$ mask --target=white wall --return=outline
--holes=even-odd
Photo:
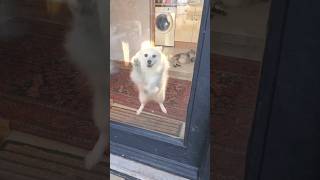
[[[121,42],[125,41],[129,44],[130,54],[131,58],[140,48],[142,42],[150,39],[150,4],[150,0],[111,0],[110,3],[110,49],[111,47],[110,55],[112,60],[123,60],[123,54]]]

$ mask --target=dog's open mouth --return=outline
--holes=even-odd
[[[151,68],[153,65],[154,64],[147,64],[147,67]]]

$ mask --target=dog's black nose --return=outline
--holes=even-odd
[[[147,63],[150,64],[153,62],[151,60],[147,60]]]

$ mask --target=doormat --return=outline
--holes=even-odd
[[[9,179],[16,180],[20,179],[29,180],[33,179],[62,180],[103,180],[108,179],[109,175],[107,169],[109,165],[106,163],[101,163],[89,171],[83,168],[83,158],[73,155],[61,152],[34,146],[18,142],[7,140],[0,148],[0,179]]]
[[[110,116],[113,121],[145,129],[161,133],[168,135],[173,136],[176,138],[183,138],[184,136],[185,124],[184,122],[173,119],[158,115],[152,114],[154,113],[143,112],[139,115],[136,115],[136,109],[130,108],[126,106],[114,103],[111,105]]]
[[[153,102],[146,104],[144,111],[158,115],[182,121],[186,121],[187,110],[188,106],[191,89],[192,82],[185,80],[170,78],[169,77],[166,94],[166,98],[164,104],[168,112],[169,113],[165,114],[161,110],[158,104]],[[138,97],[138,91],[133,83],[130,78],[130,68],[119,64],[120,68],[119,72],[111,76],[110,89],[110,98],[116,103],[124,105],[135,109],[139,108],[140,104]]]

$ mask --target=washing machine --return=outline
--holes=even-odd
[[[175,24],[176,26],[175,20],[177,8],[172,6],[170,7],[155,7],[155,45],[160,46],[174,46],[175,34]]]

